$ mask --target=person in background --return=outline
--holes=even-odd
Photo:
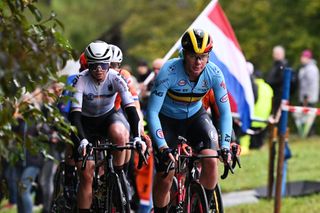
[[[258,120],[256,121],[252,121],[251,125],[251,129],[255,131],[257,133],[251,136],[250,144],[249,148],[252,149],[258,149],[262,147],[264,142],[264,140],[267,130],[268,122],[268,118],[270,117],[272,110],[272,105],[273,91],[270,85],[266,83],[264,79],[262,78],[262,74],[259,70],[255,70],[253,74],[254,76],[254,82],[257,88],[257,97],[255,101],[254,110],[254,115],[253,117]]]
[[[130,167],[126,171],[128,177],[134,190],[133,197],[131,203],[131,208],[136,211],[143,212],[149,212],[151,206],[150,199],[150,195],[152,186],[153,164],[153,159],[151,156],[148,160],[148,165],[143,167],[139,170],[135,168],[138,163],[139,158],[136,153],[133,153],[131,161],[128,165]],[[138,96],[134,82],[132,80],[132,76],[130,72],[126,70],[121,67],[121,63],[123,60],[123,55],[121,49],[115,45],[109,44],[113,54],[111,61],[110,67],[120,73],[120,74],[126,81],[128,85],[130,93],[131,93],[135,101],[135,105],[139,114],[141,122],[143,120],[143,116],[141,112],[140,104]],[[142,137],[147,141],[148,149],[152,147],[150,138],[145,134],[143,125],[140,128]],[[115,109],[122,111],[121,104],[121,98],[120,94],[118,94],[115,101]],[[151,153],[151,148],[148,152]],[[149,196],[145,196],[146,193]],[[139,124],[144,124],[142,122]],[[127,153],[130,154],[130,152]]]
[[[166,61],[162,58],[158,58],[154,59],[154,60],[152,64],[152,69],[155,74],[155,78],[157,76],[161,68],[165,62]]]
[[[289,65],[285,57],[285,50],[283,46],[278,45],[273,48],[272,54],[273,60],[273,64],[271,69],[268,74],[266,81],[272,88],[274,93],[272,105],[272,113],[271,122],[277,122],[279,120],[281,111],[280,106],[281,106],[282,92],[283,84],[284,68]]]
[[[153,74],[151,69],[149,69],[147,62],[143,60],[141,60],[138,64],[137,69],[137,73],[136,78],[138,82],[139,86],[138,87],[138,92],[140,101],[141,109],[144,115],[145,115],[145,111],[147,106],[147,101],[150,94],[151,85],[149,84],[152,80],[153,78]]]
[[[44,122],[39,128],[42,133],[49,136],[49,141],[44,141],[45,145],[48,147],[45,159],[39,175],[39,183],[41,187],[41,195],[43,207],[42,209],[42,213],[49,213],[51,205],[54,188],[54,175],[56,171],[58,166],[55,160],[60,161],[61,159],[61,152],[63,149],[62,143],[57,131],[51,126]],[[58,97],[61,95],[62,85],[58,83],[54,82],[49,88],[49,89],[43,92],[43,98],[45,102],[51,104],[55,104],[56,100],[53,96]],[[41,109],[46,118],[50,113],[46,107],[42,106]]]
[[[298,72],[298,96],[300,105],[306,107],[315,107],[319,100],[319,69],[317,65],[315,60],[313,59],[313,55],[311,50],[305,49],[301,54],[300,58],[301,66]],[[297,124],[299,134],[303,137],[309,136],[315,133],[314,121],[317,115],[313,114],[307,114],[295,113],[294,115],[296,124]]]
[[[313,57],[311,50],[304,50],[301,54],[300,61],[302,66],[299,70],[298,74],[299,96],[299,101],[301,105],[302,106],[306,106],[313,107],[318,103],[319,97],[319,69]]]

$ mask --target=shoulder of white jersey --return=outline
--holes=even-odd
[[[80,78],[80,77],[88,75],[88,70],[84,70],[83,72],[76,74],[77,75],[73,78],[71,86],[72,84],[73,88],[78,82]]]
[[[115,75],[120,75],[119,72],[112,68],[109,68],[108,73],[108,74]]]

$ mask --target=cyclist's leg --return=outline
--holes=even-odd
[[[77,202],[80,213],[80,209],[90,209],[92,201],[92,185],[94,170],[94,161],[90,160],[87,160],[85,169],[81,170],[82,161],[80,161],[76,162],[77,169],[79,177],[80,183],[79,181],[79,186],[77,196]]]
[[[208,201],[208,202],[211,201],[214,189],[218,181],[218,160],[215,158],[208,158],[206,159],[202,159],[201,162],[202,167],[200,177],[200,182],[203,186],[205,190]],[[200,151],[200,154],[207,155],[215,155],[217,154],[215,150],[207,149]]]
[[[154,211],[155,213],[160,212],[165,212],[170,201],[170,190],[172,183],[174,172],[172,169],[167,176],[164,176],[164,172],[159,172],[157,171],[154,177],[153,190],[153,197]]]
[[[193,149],[201,154],[208,155],[216,155],[218,147],[218,135],[216,130],[212,123],[208,114],[204,111],[200,111],[199,114],[194,117],[192,121],[188,127],[188,131],[187,138],[191,145]],[[218,160],[215,158],[206,158],[201,160],[202,170],[201,168],[200,182],[205,189],[208,200],[209,202],[212,197],[213,191],[218,180]]]
[[[129,126],[123,114],[119,112],[118,112],[111,114],[108,118],[106,124],[109,140],[110,138],[111,142],[120,146],[124,146],[129,140],[130,135],[129,130]],[[128,181],[125,174],[125,170],[127,169],[129,160],[130,160],[130,154],[131,154],[129,150],[124,150],[126,151],[117,151],[113,153],[113,161],[114,169],[120,179],[123,194],[126,201],[125,204],[124,208],[129,211],[130,210],[129,199],[128,185]]]
[[[160,212],[165,212],[170,201],[170,191],[173,179],[174,173],[173,167],[168,175],[164,175],[164,171],[165,171],[167,167],[166,163],[162,160],[157,147],[154,147],[154,153],[156,173],[154,177],[153,190],[153,197],[154,211],[155,213]],[[163,130],[164,136],[166,140],[167,144],[170,148],[176,148],[176,144],[178,136],[183,134],[178,130],[183,129],[183,122],[173,119],[172,119],[160,114],[159,116]]]
[[[107,132],[107,134],[103,134],[106,136],[110,139],[113,144],[116,144],[120,146],[124,146],[128,141],[129,143],[129,128],[128,123],[125,118],[123,114],[119,112],[113,112],[104,118],[103,123],[103,129],[100,131]],[[128,162],[129,161],[129,157],[125,157],[127,156],[125,151],[121,152],[117,152],[113,153],[113,160],[114,166],[123,166],[127,159]]]

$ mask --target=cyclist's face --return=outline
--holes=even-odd
[[[109,69],[110,64],[108,63],[92,63],[94,64],[89,64],[89,70],[92,76],[97,82],[101,82],[102,81],[106,78],[106,74]]]
[[[189,52],[185,52],[185,67],[187,71],[187,72],[191,78],[191,80],[196,80],[192,78],[197,78],[201,73],[205,67],[208,61],[209,55],[209,53],[197,54]]]

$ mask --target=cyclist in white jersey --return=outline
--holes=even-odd
[[[92,199],[92,184],[94,168],[94,162],[91,152],[86,165],[85,170],[81,170],[82,160],[86,153],[86,148],[89,142],[94,142],[97,137],[108,137],[113,144],[124,145],[129,141],[128,123],[122,113],[118,113],[114,108],[114,102],[117,94],[121,94],[122,103],[130,125],[130,129],[135,141],[141,144],[144,152],[146,148],[145,143],[140,138],[139,122],[140,120],[134,102],[134,100],[129,90],[126,82],[116,70],[109,69],[112,52],[108,44],[102,41],[96,41],[89,44],[85,50],[85,54],[88,64],[89,69],[84,71],[82,75],[75,79],[74,86],[76,90],[73,95],[74,101],[72,102],[70,118],[71,122],[77,129],[77,134],[74,138],[75,148],[74,155],[80,178],[80,182],[77,197],[79,212],[90,212],[90,208]],[[125,162],[125,152],[115,152],[113,161],[116,172],[123,172],[122,168]]]

